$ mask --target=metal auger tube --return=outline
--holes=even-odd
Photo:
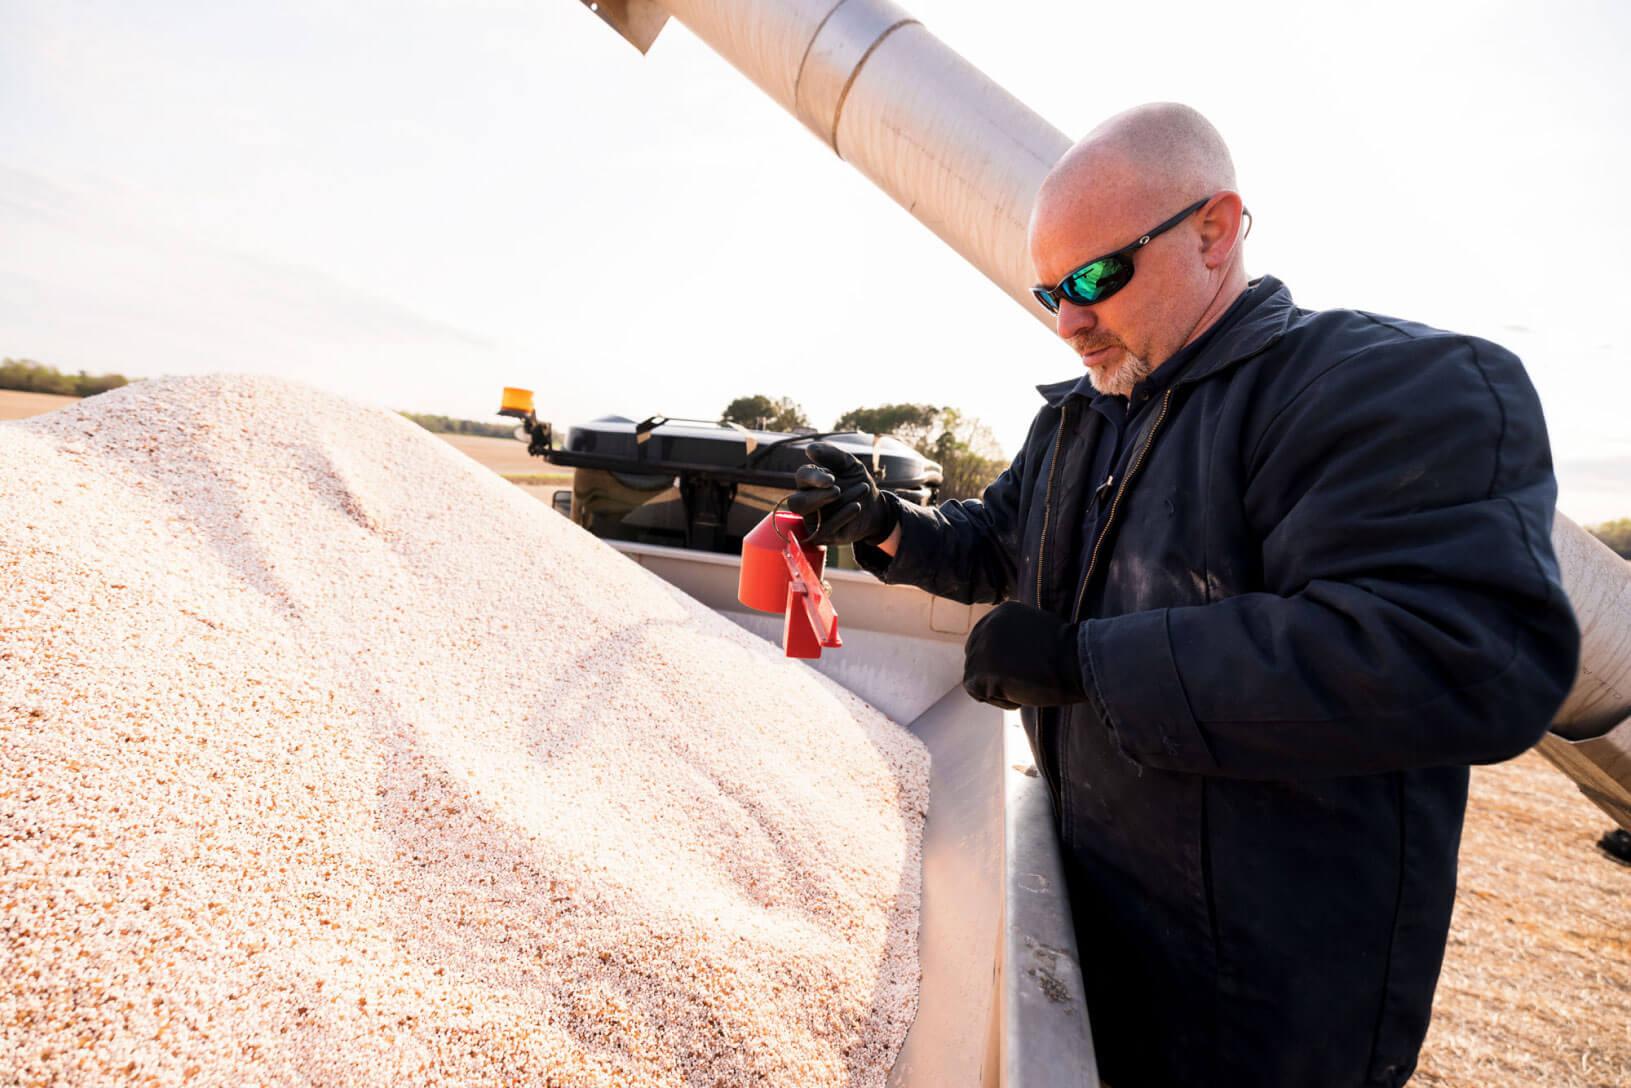
[[[644,52],[671,14],[1011,297],[1051,327],[1052,319],[1033,300],[1026,231],[1031,204],[1042,179],[1071,141],[943,43],[907,12],[886,0],[655,0],[582,1]]]

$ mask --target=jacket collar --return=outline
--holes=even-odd
[[[1205,350],[1204,354],[1191,362],[1175,384],[1182,385],[1201,380],[1263,351],[1282,336],[1296,311],[1289,289],[1274,277],[1265,275],[1249,285],[1242,312]],[[1062,381],[1037,386],[1038,391],[1051,407],[1058,408],[1079,383],[1079,376]]]

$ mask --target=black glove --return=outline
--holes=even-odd
[[[1057,706],[1086,700],[1078,639],[1078,624],[1070,623],[1055,614],[1011,600],[997,606],[974,626],[967,640],[963,686],[972,698],[1007,709],[1028,706]]]
[[[786,501],[786,508],[804,517],[805,541],[819,545],[863,543],[875,544],[887,539],[898,523],[898,514],[892,503],[882,496],[867,468],[857,458],[830,443],[816,442],[807,447],[807,455],[813,463],[802,466],[795,473],[796,490]]]

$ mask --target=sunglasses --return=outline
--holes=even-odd
[[[1133,253],[1179,224],[1211,200],[1210,196],[1190,205],[1145,234],[1128,246],[1085,263],[1068,274],[1053,289],[1039,284],[1032,288],[1033,295],[1049,313],[1059,313],[1061,298],[1083,307],[1100,302],[1118,292],[1130,282],[1134,274]]]

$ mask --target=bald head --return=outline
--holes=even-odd
[[[1110,118],[1072,147],[1051,169],[1039,189],[1030,224],[1030,248],[1039,283],[1052,287],[1084,264],[1127,247],[1191,205],[1204,202],[1198,210],[1129,255],[1135,273],[1120,290],[1088,305],[1061,299],[1056,330],[1077,349],[1099,389],[1122,394],[1211,325],[1247,287],[1239,243],[1243,209],[1230,153],[1219,132],[1195,109],[1176,103],[1155,103],[1134,108]]]
[[[1219,191],[1236,191],[1234,166],[1227,147],[1218,131],[1196,109],[1177,103],[1155,103],[1132,108],[1105,121],[1067,151],[1046,176],[1036,201],[1067,205],[1080,212],[1102,214],[1136,209],[1144,215],[1174,212],[1185,205]]]

